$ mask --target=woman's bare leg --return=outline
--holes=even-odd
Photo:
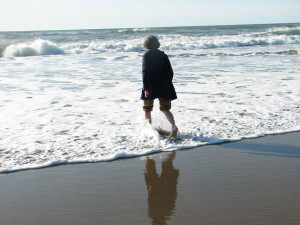
[[[145,119],[148,120],[149,123],[152,124],[151,113],[151,111],[145,111]]]
[[[172,127],[172,132],[171,136],[176,136],[178,132],[178,129],[175,123],[174,117],[172,113],[168,110],[164,111],[162,111],[169,122],[171,123]]]

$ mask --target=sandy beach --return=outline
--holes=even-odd
[[[42,169],[22,171],[8,174],[0,174],[0,225],[49,225],[68,224],[77,225],[110,224],[114,225],[123,224],[151,224],[155,225],[172,224],[223,224],[244,224],[285,225],[300,224],[300,132],[296,132],[280,135],[274,135],[218,145],[212,145],[174,152],[168,152],[141,157],[126,159],[103,163],[66,165]]]

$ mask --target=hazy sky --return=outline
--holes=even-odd
[[[46,30],[69,29],[87,29],[110,28],[149,27],[181,26],[244,24],[277,23],[287,23],[300,22],[300,0],[192,0],[87,0],[0,0],[0,31],[17,30]]]

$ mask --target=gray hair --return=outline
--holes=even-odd
[[[159,42],[157,37],[152,35],[151,35],[147,37],[146,37],[143,45],[144,47],[145,48],[150,50],[154,49],[158,49],[160,46],[160,42]]]

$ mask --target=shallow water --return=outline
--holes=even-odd
[[[145,154],[158,151],[169,151],[196,146],[290,131],[300,130],[300,92],[299,83],[300,66],[299,62],[300,24],[290,25],[269,25],[167,28],[128,29],[64,31],[18,32],[0,33],[1,58],[0,65],[0,172],[5,172],[67,163],[104,161]],[[153,128],[161,128],[167,131],[172,129],[158,109],[157,104],[153,113],[153,127],[149,126],[143,119],[142,103],[139,99],[141,91],[141,58],[144,52],[142,46],[143,38],[150,34],[158,34],[162,44],[161,48],[169,55],[175,74],[173,82],[179,98],[173,102],[172,109],[180,132],[177,140],[166,139],[158,134]]]

